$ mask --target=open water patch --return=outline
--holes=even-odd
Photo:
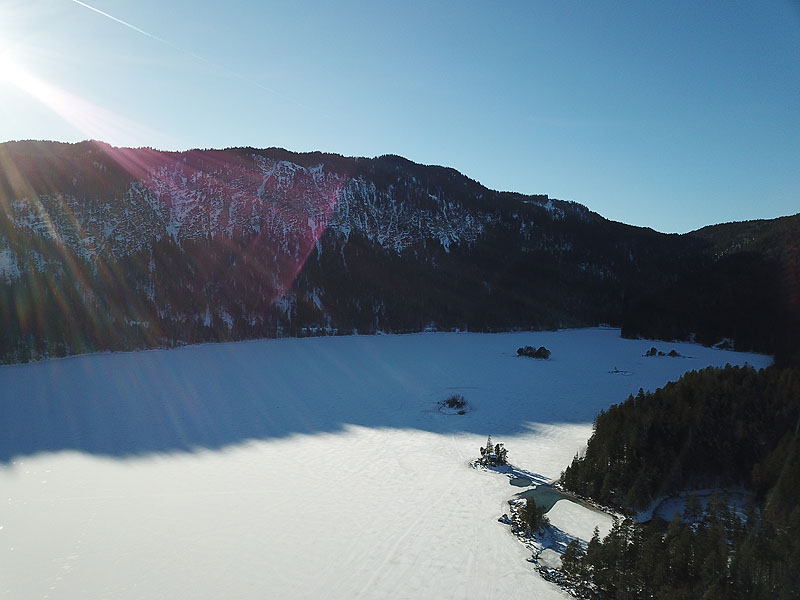
[[[546,484],[541,484],[529,489],[515,495],[515,498],[526,499],[533,499],[537,506],[543,508],[545,512],[550,511],[558,500],[566,499],[570,501],[575,502],[574,498],[563,493],[551,486]]]
[[[509,480],[510,485],[518,487],[528,487],[532,485],[533,481],[526,477],[514,477]]]

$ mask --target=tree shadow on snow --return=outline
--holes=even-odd
[[[123,458],[144,453],[214,449],[251,440],[339,431],[350,425],[374,428],[406,428],[441,433],[463,432],[508,436],[528,431],[531,423],[589,423],[600,409],[623,399],[640,386],[636,377],[610,377],[605,360],[581,379],[569,360],[533,361],[514,357],[514,350],[521,342],[545,336],[556,357],[569,353],[558,343],[573,344],[564,333],[545,332],[536,334],[377,336],[261,341],[188,347],[183,349],[83,356],[0,368],[0,421],[6,430],[0,438],[0,462],[45,451],[71,450]],[[472,409],[465,415],[441,414],[436,406],[455,390],[462,390]],[[597,334],[600,343],[616,347],[621,343],[616,334]],[[604,392],[593,378],[628,383],[623,387],[613,383]],[[630,356],[642,356],[640,347],[631,347]],[[581,361],[581,346],[574,346],[575,360]],[[615,356],[616,363],[625,364],[625,356]]]

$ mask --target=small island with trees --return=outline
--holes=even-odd
[[[508,452],[500,443],[493,445],[491,437],[489,434],[486,447],[481,447],[480,449],[481,457],[478,462],[483,466],[488,467],[508,466],[507,456]]]
[[[684,357],[674,349],[670,350],[670,352],[666,353],[657,349],[654,345],[644,355],[645,357],[662,356],[666,356],[675,358],[676,357]]]
[[[498,520],[512,526],[512,530],[515,534],[529,537],[549,525],[549,521],[545,515],[546,510],[542,507],[538,507],[532,497],[526,500],[509,502],[516,510],[512,510],[513,516],[510,520],[506,514]],[[511,475],[519,473],[507,460],[508,451],[502,443],[493,444],[490,434],[485,447],[480,448],[481,458],[476,462],[480,465],[489,468],[503,467],[509,470]]]
[[[549,359],[551,355],[551,351],[542,345],[537,349],[532,346],[528,345],[527,346],[521,347],[517,349],[517,356],[523,356],[532,358],[545,360]]]

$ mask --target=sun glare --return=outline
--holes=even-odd
[[[24,71],[6,54],[0,54],[0,83],[8,83],[15,86],[19,86],[17,82],[24,76]]]
[[[5,52],[0,57],[0,84],[10,85],[27,94],[39,103],[57,114],[87,138],[100,139],[112,144],[136,146],[148,139],[154,139],[156,132],[63,89],[28,70],[24,68]]]

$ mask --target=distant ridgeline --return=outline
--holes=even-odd
[[[622,327],[625,336],[696,340],[709,344],[732,338],[737,348],[789,355],[800,338],[798,263],[799,217],[711,227],[686,235],[668,235],[607,220],[576,203],[490,190],[452,169],[419,165],[396,156],[367,159],[317,153],[297,154],[279,149],[196,150],[180,153],[114,148],[102,143],[11,142],[0,145],[0,361],[11,362],[101,350],[128,349],[263,337],[418,331],[428,328],[485,331],[586,326],[604,323]]]
[[[753,493],[754,501],[743,516],[736,515],[722,496],[712,498],[705,508],[689,500],[683,513],[668,524],[656,518],[644,526],[627,519],[616,523],[606,540],[594,539],[586,549],[572,543],[563,561],[565,571],[587,598],[699,598],[786,599],[800,597],[800,506],[796,500],[800,484],[800,367],[770,367],[759,371],[731,366],[686,373],[680,380],[652,393],[641,393],[599,414],[584,457],[576,457],[560,478],[564,487],[621,509],[635,512],[650,505],[656,498],[682,490],[741,486]]]

